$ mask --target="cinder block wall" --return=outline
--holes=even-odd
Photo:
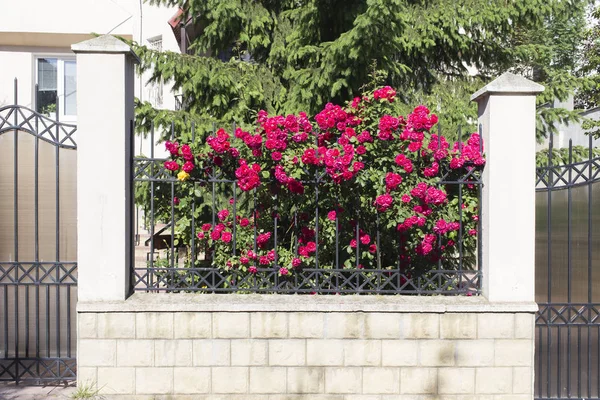
[[[479,298],[412,298],[399,300],[367,297],[319,297],[319,302],[310,302],[317,297],[261,296],[233,296],[137,295],[125,302],[105,304],[79,303],[78,381],[97,384],[107,398],[140,399],[325,399],[329,400],[406,399],[480,399],[503,400],[532,399],[534,343],[534,305],[492,305]]]

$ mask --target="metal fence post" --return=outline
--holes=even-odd
[[[130,269],[133,255],[132,246],[132,204],[131,193],[132,133],[134,86],[134,64],[139,60],[128,45],[109,34],[72,45],[72,49],[77,55],[78,160],[77,167],[78,255],[79,269],[78,301],[124,300],[130,292]]]
[[[535,250],[535,191],[536,95],[544,90],[543,86],[511,73],[505,73],[472,95],[471,100],[478,103],[478,122],[484,141],[484,148],[487,164],[483,173],[482,219],[483,295],[491,302],[534,302]]]

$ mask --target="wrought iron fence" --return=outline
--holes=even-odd
[[[569,140],[567,164],[555,163],[553,156],[553,137],[550,136],[547,165],[537,168],[536,198],[536,299],[540,307],[536,315],[535,378],[535,398],[540,400],[553,399],[600,399],[600,299],[598,291],[600,280],[600,216],[598,205],[600,194],[600,157],[596,157],[591,136],[585,159],[576,161],[573,146]]]
[[[445,163],[441,165],[437,185],[452,194],[459,218],[459,226],[456,231],[455,250],[445,259],[440,258],[425,267],[416,268],[402,258],[399,242],[402,234],[386,227],[378,212],[376,221],[364,221],[374,235],[374,247],[362,246],[359,233],[362,232],[361,210],[357,207],[347,211],[356,213],[355,224],[350,228],[341,226],[336,212],[333,230],[323,228],[323,218],[327,210],[321,204],[325,174],[315,175],[313,179],[301,182],[312,192],[312,198],[308,201],[312,207],[312,215],[296,212],[289,215],[279,215],[278,210],[284,199],[276,193],[269,199],[260,197],[255,189],[249,192],[240,191],[237,179],[213,171],[204,179],[186,183],[186,193],[193,192],[192,200],[183,207],[178,198],[183,183],[164,167],[165,158],[156,158],[152,147],[150,157],[134,157],[134,183],[137,208],[142,213],[137,226],[148,233],[136,251],[146,253],[146,259],[135,263],[132,269],[132,282],[135,291],[162,292],[332,294],[415,294],[478,295],[481,290],[481,207],[477,207],[472,221],[466,221],[461,207],[467,190],[481,204],[482,173],[483,167],[472,165],[458,171]],[[240,257],[238,232],[240,219],[243,215],[266,216],[271,220],[272,265],[263,268],[257,260],[253,274],[228,265],[227,260],[216,260],[214,248],[200,246],[198,238],[203,222],[215,226],[219,221],[218,211],[222,204],[229,204],[233,213],[231,257]],[[314,220],[315,255],[313,264],[296,269],[288,276],[281,276],[278,252],[283,248],[290,249],[298,255],[299,220]],[[254,224],[252,247],[255,253],[260,249],[260,233]],[[375,257],[371,265],[363,267],[364,254],[370,250]],[[353,237],[356,242],[355,246],[342,245],[342,237]],[[397,248],[394,254],[384,253],[381,247],[391,248]],[[464,245],[467,236],[476,243],[468,247]],[[150,134],[150,141],[155,144],[155,131],[152,127]],[[198,139],[192,124],[191,141]],[[277,182],[273,178],[269,184],[276,188]],[[434,239],[441,245],[441,233]],[[352,252],[352,263],[347,262]],[[474,228],[467,231],[467,224]],[[459,142],[463,139],[459,130]],[[326,257],[329,263],[322,262]]]
[[[14,89],[14,104],[0,107],[0,218],[2,222],[0,229],[0,381],[33,384],[56,384],[76,380],[76,337],[75,310],[77,299],[76,220],[73,210],[76,206],[76,126],[59,122],[18,104],[16,79]]]

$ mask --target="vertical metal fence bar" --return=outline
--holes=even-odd
[[[592,135],[588,135],[588,188],[588,214],[587,251],[588,287],[587,300],[590,305],[592,302],[592,277],[592,223],[592,193],[593,189],[592,184],[593,168],[592,170],[593,148],[593,139]],[[589,323],[592,317],[591,307],[588,307],[587,347],[588,348],[587,365],[588,377],[587,392],[587,397],[591,397],[591,391],[592,379],[590,375],[592,371],[591,360],[591,333]],[[597,369],[600,371],[600,364]]]
[[[154,148],[154,123],[152,121],[150,131],[150,178],[151,176],[150,185],[150,261],[149,259],[150,266],[150,270],[147,276],[148,282],[147,289],[154,287],[154,253],[155,217],[154,205],[155,187],[155,175],[158,171],[155,171]],[[158,281],[155,288],[158,289]]]
[[[29,317],[30,313],[29,312],[29,285],[26,285],[25,288],[25,336],[26,334],[25,341],[25,357],[29,357],[30,356],[29,351],[30,333],[31,334],[30,330]]]
[[[478,275],[477,292],[481,294],[482,280],[483,254],[482,247],[482,216],[483,200],[482,196],[483,184],[481,175],[479,179],[480,181],[478,187],[478,201],[477,214],[478,218],[477,231],[477,255]],[[480,122],[478,132],[479,130],[479,152],[483,155],[483,144],[482,125]]]
[[[174,204],[173,200],[175,196],[175,186],[173,180],[170,185],[171,187],[171,195],[170,226],[170,259],[170,285],[173,286],[175,282],[174,279],[175,257],[175,249],[174,245],[175,239],[175,229]],[[170,131],[171,140],[175,139],[174,138],[174,121],[172,121]]]
[[[572,301],[572,241],[572,161],[572,139],[569,139],[569,149],[568,183],[567,192],[568,196],[567,227],[567,261],[568,265],[567,294],[569,306],[568,309],[568,321],[571,321],[571,309],[570,305]],[[568,397],[571,397],[571,349],[570,345],[571,341],[571,327],[567,324],[567,342],[569,345],[567,348],[567,363],[568,367],[566,368],[567,376],[567,391]]]
[[[581,363],[582,354],[581,341],[581,325],[577,325],[577,340],[578,356],[577,377],[577,397],[581,399],[581,379],[582,377],[581,372],[581,368],[582,364]]]
[[[232,184],[233,194],[233,228],[232,226],[233,234],[233,254],[234,258],[236,256],[237,238],[236,239],[237,233],[237,189],[235,180]]]
[[[462,207],[463,203],[462,196],[462,188],[464,180],[464,176],[460,176],[458,183],[458,196],[459,218],[459,230],[458,234],[459,254],[459,271],[458,275],[462,281],[463,254],[463,216]],[[462,132],[462,128],[459,124],[458,130],[459,150],[461,157],[463,153]]]
[[[437,240],[439,252],[439,256],[440,255],[438,259],[437,266],[438,271],[442,269],[442,252],[441,248],[442,244],[442,234],[438,232],[437,236]],[[441,123],[438,122],[437,127],[437,150],[440,150],[441,146]],[[439,183],[438,186],[440,186]]]
[[[39,327],[39,292],[40,288],[39,283],[39,273],[40,267],[39,263],[40,259],[39,254],[39,136],[36,134],[34,142],[34,250],[35,272],[35,279],[36,285],[34,286],[35,294],[35,344],[36,358],[39,358],[39,336],[40,332]],[[35,116],[35,131],[39,133],[39,117]],[[36,98],[34,105],[35,104],[37,108],[37,98],[38,88],[36,84],[35,96]],[[39,376],[39,363],[36,363],[36,375]]]
[[[294,257],[298,257],[298,233],[299,235],[297,216],[297,207],[298,206],[294,207],[294,231],[293,229],[294,235],[294,242],[293,246],[294,250]],[[298,274],[294,274],[294,277],[295,287],[298,288]]]
[[[552,290],[552,211],[552,188],[554,185],[554,180],[552,160],[553,146],[553,134],[551,130],[549,137],[548,166],[549,175],[548,180],[549,189],[547,192],[547,230],[548,244],[547,248],[548,272],[547,271],[548,281],[547,289],[548,297],[548,304],[551,304]],[[550,325],[548,325],[548,336],[546,352],[548,358],[547,362],[548,364],[546,380],[547,384],[547,394],[550,398],[551,388],[551,367],[552,363],[551,344],[551,332]],[[547,309],[547,318],[548,324],[551,320],[551,309],[550,305]]]
[[[543,365],[542,361],[543,357],[543,350],[542,352],[543,344],[543,340],[542,327],[537,327],[538,333],[538,341],[536,345],[538,348],[538,359],[537,370],[536,375],[538,383],[538,396],[542,396],[542,379],[539,378],[542,376],[542,371]]]
[[[190,266],[195,268],[196,258],[196,246],[195,241],[196,237],[195,222],[196,190],[197,186],[195,181],[193,184],[193,191],[191,209],[191,248],[190,252],[191,260]],[[195,122],[191,122],[191,129],[192,143],[195,143],[196,138],[195,129]],[[193,160],[195,164],[195,157]]]
[[[8,298],[8,285],[3,285],[3,292],[4,296],[3,300],[4,306],[4,348],[6,351],[6,357],[8,357],[10,353],[9,344],[9,321]]]
[[[46,283],[45,287],[46,289],[45,293],[46,301],[46,308],[45,312],[46,318],[46,352],[48,359],[51,355],[50,350],[50,317],[49,319],[50,313],[50,290],[49,292],[50,285]]]
[[[257,216],[257,192],[255,187],[253,190],[253,232],[254,230],[253,250],[256,257],[257,247]]]
[[[557,383],[557,397],[562,397],[561,372],[561,351],[560,347],[561,343],[561,327],[559,324],[557,327]],[[551,366],[549,364],[549,371],[551,370]]]
[[[274,224],[274,257],[275,255],[274,262],[274,266],[277,271],[278,269],[278,231],[278,197],[277,192],[274,196],[274,212],[273,216]],[[275,274],[275,287],[278,288],[279,286],[279,274]]]
[[[19,381],[19,358],[20,354],[18,349],[19,345],[19,313],[18,300],[19,262],[19,247],[18,242],[19,236],[18,221],[19,217],[18,196],[18,129],[16,128],[18,124],[18,109],[13,109],[14,121],[14,144],[13,148],[14,154],[14,172],[13,177],[14,191],[13,195],[14,207],[14,241],[15,279],[14,292],[15,314],[14,312],[15,324],[14,328],[15,334],[15,358],[17,359],[15,363],[16,368],[17,384]],[[16,78],[14,80],[14,105],[18,106],[18,82]]]
[[[71,312],[70,314],[71,306],[71,290],[70,284],[64,287],[66,287],[67,295],[67,303],[66,307],[67,311],[66,310],[67,316],[67,325],[66,330],[67,328],[67,357],[71,359]]]
[[[170,256],[171,260],[170,261],[170,284],[173,288],[174,283],[175,283],[174,279],[175,271],[174,272],[175,264],[175,249],[174,245],[175,239],[175,221],[174,212],[175,214],[173,198],[175,197],[175,186],[173,180],[170,185],[171,189],[170,226]]]

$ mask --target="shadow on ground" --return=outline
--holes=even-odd
[[[39,386],[32,386],[16,385],[13,383],[0,383],[0,400],[43,400],[47,399],[58,400],[65,400],[70,399],[71,394],[75,392],[76,388],[75,386],[50,386],[43,387]]]

